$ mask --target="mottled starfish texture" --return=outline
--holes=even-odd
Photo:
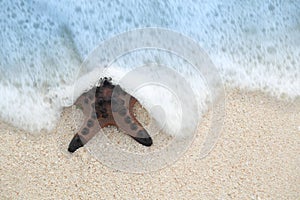
[[[85,120],[83,125],[75,135],[71,141],[68,148],[68,152],[75,152],[79,148],[83,146],[99,132],[101,128],[111,125],[115,126],[122,130],[138,142],[143,145],[148,146],[152,146],[152,140],[148,133],[138,121],[135,117],[133,113],[133,109],[134,105],[137,101],[134,97],[125,92],[119,85],[113,85],[110,78],[101,78],[99,86],[93,88],[79,97],[75,103],[75,105],[81,108],[85,116]]]

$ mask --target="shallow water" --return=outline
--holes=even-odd
[[[83,0],[53,1],[35,1],[29,2],[18,0],[12,2],[7,0],[0,0],[0,27],[1,31],[0,66],[0,117],[5,121],[29,131],[51,130],[55,125],[63,108],[72,104],[74,90],[73,86],[79,78],[87,74],[88,69],[80,68],[81,64],[100,43],[116,35],[135,28],[154,27],[166,28],[184,34],[197,42],[209,56],[219,72],[224,82],[230,86],[263,91],[277,97],[281,97],[292,100],[300,95],[300,66],[299,62],[300,52],[300,0],[290,1],[204,1],[200,3],[196,1],[146,1],[142,2],[130,1],[123,2],[116,0],[105,3],[93,1],[89,2]],[[194,80],[195,87],[201,87],[201,92],[196,97],[200,105],[199,109],[205,109],[204,104],[208,95],[202,80],[187,69],[188,64],[164,53],[142,51],[121,58],[115,62],[109,74],[115,77],[117,82],[122,75],[130,70],[130,66],[157,62],[157,56],[163,64],[173,66],[178,72],[182,72],[187,79]],[[149,104],[154,105],[159,95],[153,96],[153,88],[143,92],[143,100],[145,105]],[[161,103],[174,116],[178,114],[172,103],[166,101]],[[81,94],[85,88],[76,88],[76,93]]]

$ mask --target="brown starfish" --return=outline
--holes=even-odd
[[[86,118],[84,123],[77,134],[76,133],[69,145],[68,151],[73,152],[87,143],[94,135],[98,133],[101,128],[111,125],[115,126],[119,128],[129,135],[138,142],[146,146],[152,146],[152,140],[148,133],[138,121],[135,117],[133,113],[133,107],[137,100],[132,96],[127,93],[118,85],[113,85],[110,81],[112,80],[106,77],[100,80],[100,86],[95,87],[90,90],[79,97],[75,103],[75,105],[81,107],[84,114]]]

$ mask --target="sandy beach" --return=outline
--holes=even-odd
[[[210,113],[206,114],[200,124],[194,141],[186,153],[176,162],[170,166],[154,172],[142,174],[136,174],[119,171],[106,166],[89,153],[85,147],[72,154],[67,153],[67,145],[77,129],[73,125],[74,108],[66,108],[54,132],[34,136],[0,121],[0,138],[1,142],[0,151],[0,199],[300,199],[300,103],[299,99],[293,103],[284,102],[259,92],[247,92],[238,90],[226,89],[226,113],[221,135],[213,151],[203,159],[198,158],[203,137],[209,126],[209,119]],[[137,145],[134,141],[127,137],[125,145]],[[156,149],[161,144],[158,140],[154,140]]]

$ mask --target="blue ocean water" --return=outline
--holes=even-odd
[[[116,35],[136,28],[153,27],[162,27],[181,33],[197,41],[216,66],[225,84],[230,86],[253,90],[260,90],[274,96],[292,100],[300,96],[300,0],[279,0],[243,1],[231,0],[225,1],[209,0],[197,1],[193,0],[185,1],[139,1],[131,0],[125,1],[113,0],[105,2],[86,0],[44,1],[0,0],[0,93],[1,97],[0,106],[0,119],[29,131],[51,130],[55,125],[63,108],[71,104],[72,87],[79,77],[85,75],[85,71],[80,71],[80,65],[100,43]],[[115,73],[126,69],[119,66]],[[84,89],[78,89],[76,93],[81,93]]]

